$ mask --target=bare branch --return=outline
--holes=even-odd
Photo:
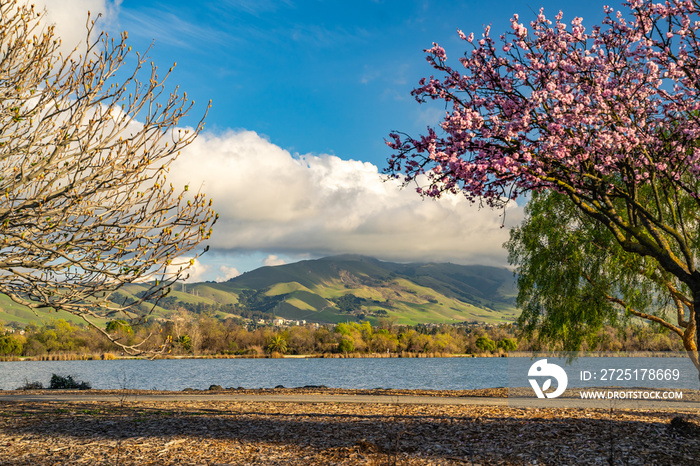
[[[145,55],[139,55],[133,70],[120,83],[115,80],[117,73],[123,77],[130,51],[124,32],[117,41],[104,34],[96,34],[94,22],[88,22],[87,47],[82,55],[75,51],[65,58],[57,51],[60,43],[50,28],[41,29],[39,13],[17,2],[1,2],[0,33],[0,292],[31,308],[48,307],[66,311],[79,316],[114,341],[93,319],[113,317],[117,313],[131,318],[144,312],[135,312],[142,303],[164,297],[170,284],[185,276],[200,243],[209,238],[216,215],[205,195],[174,187],[166,181],[168,169],[183,147],[192,142],[203,128],[203,117],[193,129],[178,128],[178,123],[194,105],[183,95],[165,92],[164,81],[170,70],[161,78],[152,64],[146,80],[138,78],[146,69]],[[128,306],[109,301],[117,290],[130,283],[142,283],[147,290]],[[142,343],[129,346],[114,342],[131,354],[143,351]]]

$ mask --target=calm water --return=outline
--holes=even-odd
[[[136,389],[181,390],[185,388],[206,389],[214,383],[223,387],[270,388],[280,385],[287,387],[301,387],[307,385],[324,385],[329,387],[368,389],[376,388],[453,390],[517,386],[528,386],[528,371],[533,362],[530,358],[392,358],[361,359],[194,359],[162,360],[64,361],[38,361],[0,362],[0,389],[11,390],[30,382],[39,381],[47,387],[52,374],[70,375],[78,380],[87,381],[96,389]],[[569,386],[623,386],[627,387],[656,386],[671,388],[697,388],[698,374],[688,358],[595,358],[581,358],[569,365],[563,360],[550,359],[566,368],[569,375]],[[580,372],[586,370],[600,378],[605,368],[639,370],[665,368],[676,369],[680,379],[649,385],[641,380],[581,382]]]
[[[198,359],[162,360],[64,361],[38,361],[0,362],[0,390],[16,389],[27,381],[38,381],[47,386],[52,374],[69,375],[88,382],[96,389],[116,389],[120,388],[139,389],[180,390],[186,388],[205,389],[214,383],[223,387],[271,388],[281,384],[287,387],[300,387],[306,385],[324,385],[335,388],[463,389],[470,389],[505,386],[507,382],[507,359],[503,358],[380,358],[376,359]]]

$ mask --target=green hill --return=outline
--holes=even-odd
[[[516,288],[513,273],[505,269],[483,266],[464,266],[452,264],[404,264],[385,262],[364,256],[344,255],[271,267],[263,267],[243,274],[224,283],[190,285],[190,292],[208,296],[203,287],[237,296],[233,308],[239,310],[246,309],[293,320],[303,319],[309,322],[336,322],[367,319],[373,321],[383,318],[391,318],[406,324],[470,321],[493,323],[515,320],[518,314],[515,305]]]
[[[65,311],[50,311],[47,309],[39,309],[34,311],[27,307],[16,303],[4,294],[0,294],[0,323],[8,324],[13,322],[22,326],[31,323],[39,324],[53,320],[62,319],[75,323],[84,324],[84,320]],[[98,323],[107,323],[104,320],[94,319]]]
[[[391,319],[401,324],[471,322],[496,323],[514,321],[519,313],[515,307],[516,288],[514,274],[506,269],[483,266],[465,266],[447,263],[399,264],[356,255],[342,255],[253,270],[223,283],[197,283],[177,286],[153,308],[153,318],[168,318],[172,313],[184,310],[197,313],[208,312],[220,318],[238,315],[254,319],[267,318],[281,318],[311,322],[332,323],[359,320],[377,321],[382,318]],[[33,315],[0,299],[0,320],[17,322],[23,324],[36,319]],[[141,285],[129,285],[120,290],[119,299],[132,299],[145,288]]]

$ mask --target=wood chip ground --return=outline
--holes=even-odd
[[[614,464],[627,465],[668,464],[681,465],[700,464],[700,428],[693,412],[649,411],[613,409],[521,409],[508,407],[321,403],[297,403],[197,401],[194,396],[178,402],[141,401],[126,395],[115,394],[113,402],[78,401],[74,402],[20,401],[0,402],[0,465],[305,465],[521,465]]]

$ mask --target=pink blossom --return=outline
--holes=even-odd
[[[460,190],[470,199],[484,198],[492,206],[504,203],[501,193],[508,192],[511,198],[524,191],[569,186],[582,197],[602,188],[588,180],[606,179],[610,195],[637,182],[640,187],[656,176],[666,175],[683,191],[700,200],[696,179],[700,171],[700,151],[693,146],[700,137],[700,117],[687,117],[700,109],[700,69],[692,65],[700,61],[700,15],[691,2],[672,1],[660,6],[646,0],[632,0],[627,15],[606,6],[606,18],[602,26],[594,26],[587,33],[581,18],[574,18],[568,31],[560,11],[552,24],[541,9],[528,30],[515,14],[510,21],[510,31],[500,36],[501,46],[495,46],[488,26],[471,53],[460,58],[461,68],[458,73],[448,65],[445,50],[435,43],[427,52],[430,64],[443,76],[422,80],[412,94],[421,102],[428,99],[443,100],[453,108],[437,129],[418,139],[391,137],[389,144],[396,152],[390,161],[390,172],[399,166],[407,180],[425,173],[431,184],[422,194],[439,196],[442,192]],[[460,38],[473,44],[474,35],[457,31]],[[661,23],[665,29],[651,27]]]

